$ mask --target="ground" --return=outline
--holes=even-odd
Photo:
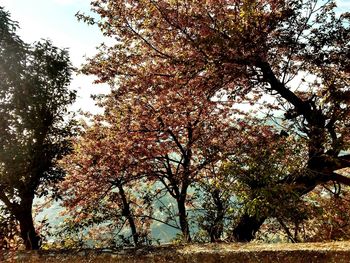
[[[203,262],[207,263],[220,262],[224,263],[229,262],[242,262],[246,263],[255,262],[274,262],[292,263],[303,262],[307,263],[314,262],[333,262],[346,263],[350,262],[350,242],[329,242],[327,243],[311,243],[289,244],[253,244],[231,243],[209,244],[173,245],[167,245],[152,247],[145,247],[136,249],[132,248],[124,249],[116,251],[106,250],[81,250],[59,251],[43,251],[33,252],[19,251],[15,252],[5,251],[0,251],[0,262],[24,262],[28,263],[41,262],[67,262],[71,263],[86,262],[96,263],[121,262],[125,263],[138,262],[176,263],[189,262]]]

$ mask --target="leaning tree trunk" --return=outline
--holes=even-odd
[[[135,246],[138,246],[139,244],[139,235],[136,226],[134,218],[131,211],[129,202],[127,199],[126,195],[122,186],[119,186],[119,193],[121,197],[123,205],[123,213],[122,211],[123,216],[125,216],[128,221],[130,227],[133,240]]]
[[[304,100],[298,97],[295,93],[290,90],[281,82],[277,78],[268,62],[258,59],[256,65],[261,69],[265,81],[270,84],[270,89],[278,93],[285,101],[290,103],[294,108],[291,112],[286,112],[285,117],[288,119],[295,119],[299,116],[303,116],[307,122],[309,145],[309,157],[306,174],[295,179],[293,183],[297,188],[296,194],[300,197],[312,191],[316,186],[333,180],[343,184],[350,185],[350,178],[341,175],[335,172],[336,170],[350,166],[350,155],[339,156],[339,150],[336,146],[339,139],[335,132],[334,120],[326,125],[326,118],[320,109],[316,107],[310,100]],[[253,239],[255,234],[268,216],[264,218],[259,219],[253,215],[244,214],[231,234],[235,240],[247,242]],[[327,132],[331,138],[335,147],[331,150],[325,151],[326,137]]]
[[[328,158],[324,158],[324,156],[310,158],[308,165],[308,171],[312,174],[307,174],[296,179],[295,179],[294,183],[296,187],[295,194],[301,197],[315,189],[315,187],[319,185],[327,182],[332,180],[346,185],[350,185],[350,178],[338,174],[332,171],[336,170],[337,166],[346,165],[349,161],[350,157],[349,155],[339,158],[336,162],[335,166]],[[234,229],[232,233],[232,237],[235,241],[242,242],[248,242],[254,239],[256,233],[264,222],[269,216],[261,218],[258,218],[254,215],[250,215],[244,214],[240,219],[238,223]]]
[[[243,214],[239,220],[238,224],[236,225],[231,234],[232,239],[238,242],[249,242],[254,239],[256,234],[265,220],[273,215],[273,211],[270,211],[268,215],[261,217],[254,215]],[[310,176],[302,176],[297,178],[294,183],[296,187],[295,194],[300,197],[312,191],[315,187],[323,182],[324,183],[328,181],[326,178],[324,181],[318,181],[319,178],[314,177]],[[317,173],[322,173],[319,169]],[[277,195],[276,198],[280,198]]]

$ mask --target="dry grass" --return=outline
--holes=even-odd
[[[71,263],[86,262],[96,263],[121,262],[125,263],[138,262],[162,262],[166,263],[201,262],[209,263],[216,262],[242,262],[246,263],[255,262],[274,262],[293,263],[301,262],[306,263],[315,262],[342,262],[346,263],[350,262],[350,242],[331,242],[327,243],[311,243],[289,244],[256,244],[252,243],[248,244],[236,243],[202,244],[180,245],[165,245],[154,247],[145,247],[137,249],[127,249],[116,251],[90,250],[52,251],[25,252],[27,251],[9,252],[4,251],[0,252],[0,262],[19,262],[23,263],[46,262],[67,262]]]

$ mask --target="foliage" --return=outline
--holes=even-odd
[[[5,207],[0,207],[0,250],[7,249],[18,249],[21,245],[20,235],[19,230],[18,224],[13,216],[7,211]]]
[[[236,194],[232,186],[233,181],[229,176],[221,171],[219,166],[215,166],[210,169],[210,176],[203,176],[196,189],[197,194],[195,202],[196,202],[197,211],[196,222],[199,229],[198,233],[196,233],[195,240],[201,242],[216,242],[227,239],[229,230],[233,222],[237,215],[237,211],[241,205],[237,201]]]
[[[117,115],[113,122],[109,123],[100,116],[95,116],[94,122],[90,127],[86,125],[80,136],[75,140],[73,148],[73,153],[64,158],[61,164],[68,172],[68,176],[61,185],[61,190],[63,197],[63,205],[67,208],[67,212],[72,218],[71,222],[66,221],[72,230],[74,228],[81,231],[90,227],[90,233],[94,227],[108,227],[112,229],[115,236],[119,236],[125,245],[126,243],[138,245],[147,241],[149,226],[149,222],[147,218],[150,212],[146,202],[139,193],[142,193],[142,183],[139,176],[129,171],[128,167],[133,165],[133,159],[127,154],[128,149],[124,147],[123,142],[125,141],[119,134],[119,119]],[[122,238],[123,230],[125,233],[125,225],[128,225],[131,232],[132,241],[127,242],[128,238]],[[117,241],[112,238],[113,242]]]
[[[96,117],[97,128],[92,149],[103,153],[106,160],[94,159],[84,146],[83,154],[89,154],[85,169],[78,172],[86,183],[90,182],[88,190],[92,192],[101,191],[102,186],[109,190],[109,182],[97,182],[109,174],[107,169],[113,169],[112,176],[117,177],[119,181],[132,180],[144,177],[148,184],[152,185],[157,182],[161,183],[165,189],[159,189],[158,195],[162,195],[164,190],[176,200],[179,219],[179,225],[185,240],[190,240],[190,236],[186,208],[189,203],[187,189],[198,181],[205,167],[216,162],[225,155],[225,151],[233,147],[237,138],[232,136],[239,131],[239,125],[230,124],[234,114],[244,115],[237,110],[229,108],[232,103],[202,98],[195,90],[189,91],[182,88],[182,80],[177,83],[172,82],[170,86],[156,92],[140,93],[135,91],[125,94],[120,94],[119,89],[115,89],[99,104],[105,107],[105,115]],[[90,180],[86,178],[88,167],[99,167],[105,165],[100,173],[106,175]],[[73,171],[77,173],[75,161],[72,162]],[[197,80],[191,80],[192,85],[197,85]],[[68,182],[72,187],[76,187],[75,183]],[[79,161],[87,158],[78,157]],[[96,183],[96,186],[91,186],[92,182]],[[196,103],[203,99],[201,104]]]
[[[297,190],[299,186],[294,183],[299,176],[303,176],[306,164],[306,158],[305,144],[301,141],[294,137],[290,136],[286,138],[275,133],[271,130],[265,129],[263,134],[256,138],[251,137],[238,151],[240,151],[231,157],[229,161],[224,164],[222,168],[224,172],[235,184],[230,186],[235,188],[235,192],[241,203],[245,205],[248,213],[263,217],[273,209],[277,215],[279,208],[286,208],[288,202],[290,202],[293,198],[293,191]],[[287,203],[281,206],[284,197]],[[298,195],[294,197],[298,201]]]
[[[282,241],[289,242],[315,242],[334,241],[349,240],[349,228],[348,224],[349,220],[348,212],[349,206],[348,194],[348,189],[344,189],[339,196],[329,192],[331,185],[322,187],[318,187],[300,200],[294,210],[295,213],[288,217],[288,214],[282,218],[272,218],[264,223],[257,234],[257,240],[265,242],[278,242]]]
[[[350,220],[348,211],[350,206],[349,191],[348,187],[339,193],[328,192],[329,190],[320,188],[316,189],[307,196],[309,202],[315,205],[311,211],[311,215],[305,223],[304,228],[306,233],[304,233],[304,241],[331,241],[350,240],[350,235],[349,220]],[[325,187],[328,189],[334,185],[329,185]],[[335,185],[335,191],[339,190],[337,185]]]

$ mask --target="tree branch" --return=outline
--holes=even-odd
[[[350,186],[350,177],[344,176],[340,174],[336,173],[333,172],[330,177],[330,180],[333,180],[337,182],[345,185]]]
[[[291,91],[287,88],[286,88],[284,84],[279,81],[272,70],[270,65],[268,62],[260,61],[261,62],[257,62],[257,65],[261,70],[263,74],[265,80],[271,85],[271,89],[275,90],[277,93],[294,106],[297,111],[298,112],[302,114],[308,121],[310,120],[310,116],[311,110],[310,106]]]

